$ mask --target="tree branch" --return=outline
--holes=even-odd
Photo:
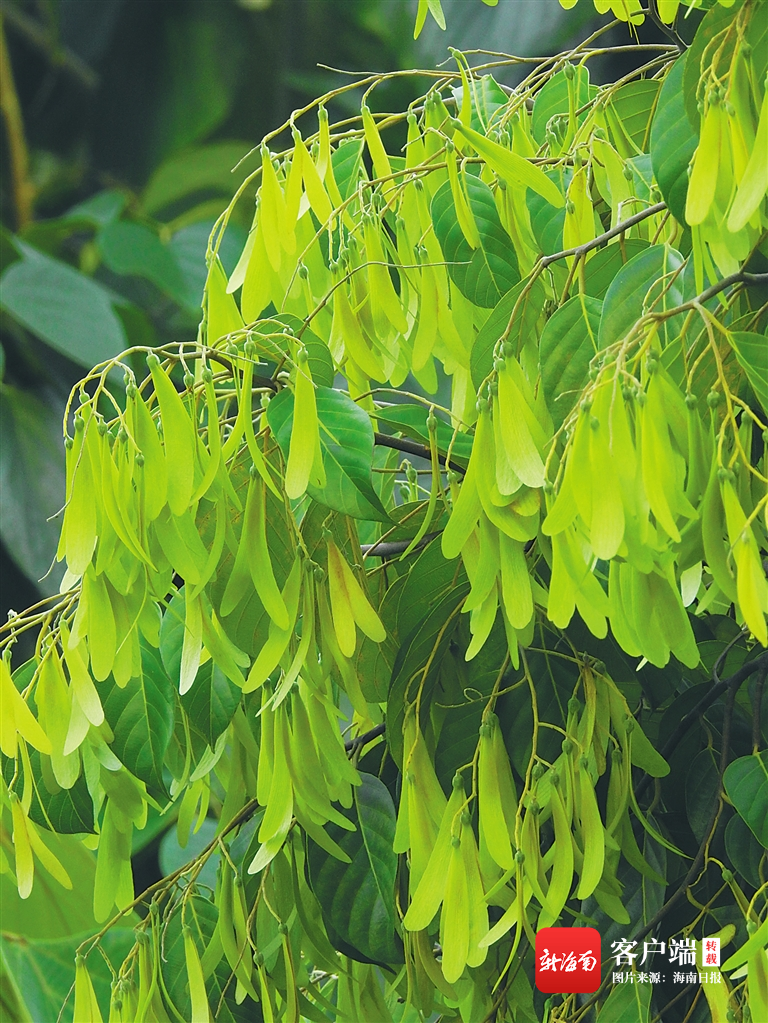
[[[7,13],[5,9],[0,16],[0,108],[5,121],[11,168],[11,175],[17,223],[19,231],[28,224],[32,216],[32,205],[35,189],[29,178],[29,159],[22,114],[14,81],[12,68],[5,38],[4,21]]]
[[[390,558],[402,554],[411,544],[413,540],[405,540],[403,541],[381,541],[371,544],[360,544],[363,555],[385,558]],[[424,547],[435,537],[440,534],[437,532],[430,532],[425,535],[413,549],[414,552],[420,550]]]
[[[647,13],[658,29],[672,41],[681,53],[685,52],[688,47],[676,30],[673,25],[668,25],[664,23],[659,14],[657,0],[649,0],[649,7]]]
[[[386,725],[383,722],[364,733],[346,742],[345,743],[345,752],[351,752],[362,747],[385,733]]]
[[[392,448],[429,460],[431,456],[429,446],[403,438],[398,438],[375,431],[374,438],[375,444]],[[449,468],[462,475],[466,472],[464,468],[451,461]],[[438,462],[445,467],[449,465],[444,455],[438,454]]]
[[[552,263],[561,259],[572,256],[576,257],[577,261],[587,253],[613,238],[623,233],[631,227],[652,215],[667,210],[666,202],[660,202],[628,218],[601,235],[582,245],[547,256],[542,257],[541,266],[546,267]]]
[[[41,24],[35,19],[30,17],[17,7],[9,3],[3,5],[3,16],[14,29],[32,46],[45,55],[52,65],[66,71],[79,81],[86,88],[92,91],[98,88],[100,79],[98,74],[72,50],[56,42]]]

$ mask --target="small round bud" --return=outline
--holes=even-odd
[[[515,356],[515,347],[514,343],[508,340],[505,340],[502,345],[502,352],[505,358],[509,358]]]
[[[582,770],[587,770],[589,765],[589,761],[586,755],[582,754],[579,758],[579,765]]]
[[[140,451],[136,453],[135,460],[136,464],[139,468],[143,468],[145,463],[145,459],[143,453]]]
[[[297,361],[299,365],[305,365],[308,361],[308,354],[306,348],[302,347],[297,351]]]
[[[532,777],[534,781],[538,781],[546,771],[546,767],[541,763],[537,762],[534,766],[532,770]]]
[[[298,274],[300,279],[305,281],[308,280],[309,272],[307,267],[304,263],[300,263],[298,267]]]
[[[281,935],[287,935],[289,930],[288,925],[283,922],[281,922],[278,927],[278,930]]]
[[[136,385],[131,381],[126,388],[126,395],[129,400],[135,400],[137,393],[137,389]]]
[[[452,785],[453,789],[459,789],[463,788],[463,780],[460,772],[456,772],[453,777],[452,781]]]
[[[430,433],[436,433],[438,426],[438,420],[431,410],[427,418],[427,428]]]
[[[103,418],[99,418],[96,425],[97,431],[99,435],[103,437],[106,433],[108,428],[106,423]]]
[[[707,404],[710,409],[715,409],[719,406],[721,399],[721,395],[719,391],[711,390],[707,396]]]
[[[522,865],[525,861],[525,856],[524,852],[519,848],[515,853],[515,861],[518,865]]]
[[[480,736],[487,739],[491,737],[491,730],[490,726],[487,722],[483,722],[480,726],[479,731]]]
[[[504,370],[506,366],[505,360],[501,359],[495,359],[494,362],[494,369],[496,372],[500,372]]]
[[[186,389],[191,389],[194,385],[195,380],[193,374],[189,372],[185,372],[183,379],[183,384]]]
[[[589,413],[591,409],[592,405],[592,399],[589,397],[585,397],[580,403],[580,408],[581,412],[585,413]]]
[[[644,390],[637,391],[635,396],[638,404],[641,408],[645,406],[647,400],[647,396]]]
[[[746,928],[747,932],[750,936],[754,934],[757,929],[757,925],[755,921],[750,919],[746,921]]]
[[[451,839],[451,844],[454,849],[460,848],[460,837],[454,835]]]
[[[628,716],[625,722],[625,726],[626,734],[630,735],[634,729],[636,723],[634,717]]]
[[[543,490],[546,495],[550,495],[554,493],[554,484],[549,480],[545,480],[543,486]]]
[[[82,416],[78,412],[74,418],[74,427],[77,432],[82,432],[85,424]]]
[[[160,360],[156,353],[151,352],[146,356],[146,360],[148,367],[153,368],[157,368],[160,364]]]
[[[468,810],[465,809],[462,813],[460,818],[462,825],[467,826],[471,825],[471,815]]]
[[[685,397],[685,402],[686,406],[689,410],[693,410],[697,407],[698,401],[697,397],[693,394],[689,392]]]
[[[555,788],[559,787],[561,779],[558,771],[553,769],[550,773],[550,777],[551,783]]]
[[[67,451],[71,450],[74,444],[73,438],[67,435],[64,439],[64,446]]]
[[[623,168],[623,175],[626,180],[630,182],[632,181],[634,176],[632,168],[626,163]]]
[[[575,77],[575,69],[572,63],[566,63],[563,72],[565,76],[568,81],[573,81]]]
[[[590,415],[590,428],[595,431],[599,430],[600,424],[599,420],[595,415]]]
[[[567,736],[563,741],[561,745],[562,752],[566,757],[571,755],[574,748],[572,740]]]
[[[567,199],[565,204],[566,208],[566,212],[570,215],[573,215],[575,212],[575,205],[571,199]]]
[[[209,367],[205,367],[201,373],[201,378],[204,384],[209,384],[213,382],[213,376],[212,372]]]

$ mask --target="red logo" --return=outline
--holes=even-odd
[[[543,993],[593,993],[599,988],[601,979],[601,939],[596,929],[588,927],[552,927],[539,930],[536,935],[536,963],[535,980],[537,989]]]

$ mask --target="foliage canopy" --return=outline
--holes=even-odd
[[[693,989],[662,1018],[768,1019],[765,860],[768,799],[764,685],[768,660],[766,553],[768,114],[768,5],[749,1],[709,6],[689,50],[653,44],[639,70],[604,88],[589,81],[603,28],[569,53],[538,60],[513,91],[455,51],[456,71],[421,72],[425,93],[405,112],[373,115],[368,98],[389,76],[369,75],[359,116],[331,126],[322,97],[261,143],[259,170],[247,177],[210,236],[203,314],[196,342],[135,350],[95,367],[72,393],[65,422],[68,476],[58,556],[67,566],[60,593],[10,620],[2,631],[3,900],[12,876],[22,901],[49,883],[92,890],[95,923],[78,947],[67,1014],[77,1021],[110,1020],[531,1020],[546,1010],[532,987],[534,930],[557,923],[593,924],[610,938],[718,936],[729,951],[719,983]],[[202,850],[138,896],[131,872],[132,833],[175,814],[180,845],[212,829]],[[671,982],[640,991],[631,1007],[606,970],[603,988],[585,1005],[571,995],[549,999],[550,1018],[648,1021],[678,994]],[[219,256],[234,207],[257,181],[254,223],[230,276]],[[31,1015],[15,979],[23,953],[4,952],[3,996],[11,1019]],[[25,630],[36,632],[35,657],[13,666],[12,646]],[[594,2],[631,22],[639,2]],[[679,4],[660,0],[651,10],[672,25]],[[79,856],[97,847],[90,875]]]

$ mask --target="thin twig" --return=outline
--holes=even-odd
[[[374,436],[375,444],[388,447],[426,459],[430,459],[430,449],[428,445],[418,443],[405,438],[398,438],[378,432]],[[463,475],[466,470],[452,461],[449,467],[456,472]],[[445,456],[438,453],[438,460],[441,465],[448,466]]]
[[[673,25],[668,25],[664,23],[659,14],[657,0],[649,0],[648,15],[658,29],[672,41],[681,53],[686,51],[687,45],[677,32]]]
[[[26,14],[16,6],[9,3],[3,5],[3,16],[12,27],[31,45],[46,56],[52,65],[69,73],[86,88],[92,91],[98,88],[100,81],[99,75],[71,49],[54,40],[49,32],[35,19]]]
[[[390,558],[402,554],[411,544],[413,540],[403,540],[405,541],[378,542],[371,544],[361,544],[361,550],[364,556],[370,556],[384,558]],[[413,548],[413,552],[419,551],[429,543],[432,539],[438,535],[438,532],[431,532],[426,534]]]
[[[577,260],[583,257],[588,252],[615,237],[623,233],[631,227],[641,222],[650,216],[668,209],[665,202],[660,202],[628,218],[602,234],[588,242],[576,247],[543,257],[540,264],[544,268],[554,262],[572,256],[577,257]]]
[[[381,723],[364,733],[350,740],[345,743],[345,752],[351,752],[358,749],[384,734],[386,729],[385,723]]]
[[[5,38],[4,25],[5,11],[0,16],[0,108],[5,121],[10,159],[14,201],[18,230],[22,229],[30,222],[32,215],[32,206],[35,189],[29,177],[29,158],[25,135],[23,119],[13,76],[13,71]]]

